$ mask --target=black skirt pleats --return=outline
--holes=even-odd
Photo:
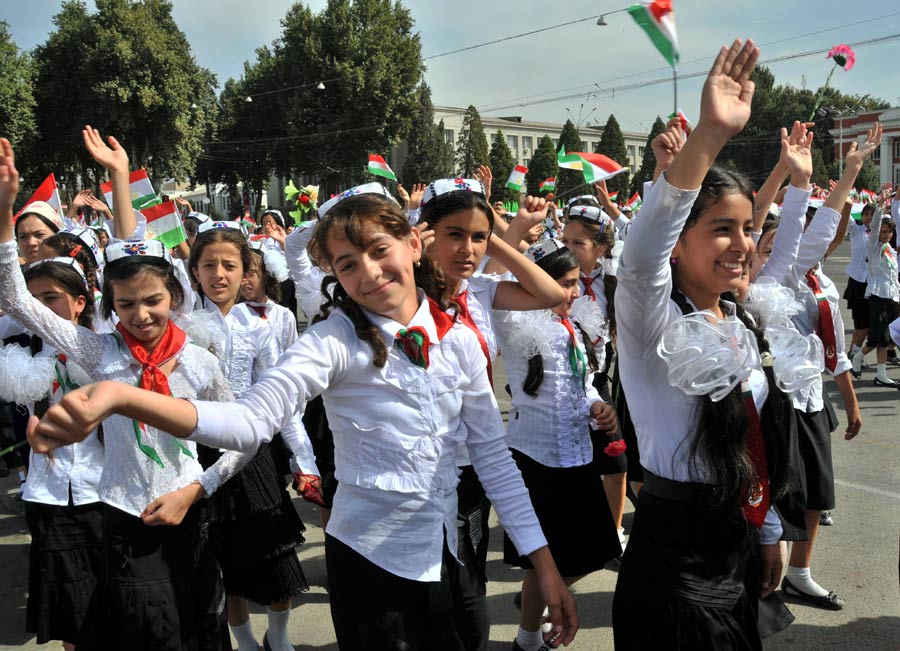
[[[309,586],[296,553],[296,548],[304,542],[304,524],[297,513],[285,488],[270,446],[264,443],[250,462],[236,475],[219,488],[208,501],[211,534],[222,570],[226,594],[244,597],[261,605],[285,600],[308,590]]]
[[[88,651],[221,651],[223,637],[229,633],[220,629],[220,615],[224,600],[219,570],[203,524],[202,503],[192,506],[179,526],[147,526],[138,518],[106,505],[103,509],[103,566],[101,578],[91,600],[77,648]]]
[[[847,305],[851,312],[854,329],[868,329],[870,322],[868,299],[864,296],[868,284],[856,280],[849,276],[847,284],[843,297],[846,301]]]
[[[555,468],[542,465],[514,448],[511,454],[521,472],[536,514],[559,572],[562,577],[579,577],[602,568],[609,561],[621,555],[622,551],[597,463],[567,468]],[[504,563],[530,570],[533,566],[528,556],[520,556],[509,537],[504,533]]]
[[[457,488],[458,509],[457,520],[457,557],[462,564],[454,573],[465,618],[467,622],[465,644],[466,651],[487,651],[490,631],[490,617],[486,597],[486,567],[489,542],[489,517],[491,504],[473,466],[462,467]]]
[[[762,648],[757,625],[757,609],[759,589],[756,530],[746,522],[737,508],[727,512],[712,504],[712,498],[689,503],[654,495],[655,477],[645,470],[645,484],[639,495],[631,536],[622,560],[613,605],[613,628],[616,651],[675,651],[758,651]],[[671,482],[681,487],[694,485]]]
[[[26,610],[26,630],[35,634],[39,645],[54,639],[74,643],[78,640],[84,618],[101,572],[102,558],[101,548],[102,506],[99,502],[80,506],[60,506],[25,501],[25,514],[32,540],[29,551],[28,596]]]
[[[797,416],[790,419],[788,431],[784,433],[788,441],[788,472],[784,494],[777,498],[774,503],[775,510],[779,516],[783,529],[782,540],[789,541],[805,541],[809,539],[806,530],[806,477],[799,447]]]
[[[805,491],[804,503],[806,508],[812,510],[832,510],[835,506],[835,490],[830,428],[827,408],[811,414],[801,410],[793,410],[797,417],[798,441]]]
[[[897,319],[900,309],[897,302],[873,295],[868,298],[869,310],[869,327],[867,343],[871,347],[887,347],[893,345],[889,327],[890,323]]]

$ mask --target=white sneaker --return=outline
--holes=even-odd
[[[853,354],[851,361],[853,373],[857,374],[861,373],[864,356],[860,350]]]

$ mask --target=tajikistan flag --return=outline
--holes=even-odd
[[[147,220],[146,238],[159,240],[167,248],[173,248],[187,240],[178,208],[172,200],[140,210]]]
[[[527,171],[527,167],[520,165],[516,165],[512,171],[507,181],[506,187],[515,191],[520,191],[524,182]]]
[[[618,191],[614,192],[609,194],[609,199],[614,202],[617,200],[618,196]]]
[[[556,177],[550,177],[541,182],[539,186],[539,192],[552,192],[556,190]]]
[[[651,0],[632,5],[628,10],[631,15],[640,27],[644,29],[657,49],[671,66],[675,67],[679,60],[679,49],[672,4],[672,0]]]
[[[633,211],[637,210],[642,204],[641,198],[639,192],[635,192],[629,200],[624,205],[629,208]]]
[[[375,154],[369,154],[368,159],[368,172],[374,175],[386,178],[390,180],[396,181],[396,177],[394,173],[382,157]]]
[[[133,172],[129,175],[130,194],[132,205],[134,209],[139,210],[157,205],[162,202],[154,190],[145,169],[141,169]],[[112,193],[112,182],[110,181],[105,183],[101,184],[101,190],[109,207],[114,209]]]

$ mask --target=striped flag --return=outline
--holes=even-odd
[[[654,45],[673,69],[679,61],[679,49],[672,4],[672,0],[654,0],[646,1],[631,6],[628,10],[634,20],[647,34]]]
[[[511,172],[506,184],[506,187],[515,191],[520,191],[524,182],[527,171],[527,167],[520,165],[516,165]]]
[[[639,192],[635,192],[629,200],[624,205],[629,208],[633,211],[637,210],[642,204],[641,198]]]
[[[609,179],[625,171],[625,168],[606,156],[594,153],[596,154],[584,154],[582,170],[585,182],[588,183],[595,183]]]
[[[161,200],[157,195],[153,188],[145,169],[140,169],[131,173],[129,177],[130,195],[133,208],[139,210],[160,204]],[[113,209],[112,185],[112,181],[101,184],[101,191],[109,207]]]
[[[618,192],[614,192],[609,194],[609,199],[614,202],[617,200],[618,196]]]
[[[556,187],[556,177],[550,177],[541,182],[539,186],[539,193],[547,192],[551,192],[555,191]]]
[[[25,205],[14,217],[14,221],[21,215],[29,204],[39,201],[45,202],[52,206],[62,220],[64,214],[58,188],[56,183],[54,174],[50,173],[38,187],[28,200]]]
[[[179,211],[173,200],[142,209],[141,212],[147,219],[146,238],[159,240],[167,248],[173,248],[187,240],[186,234],[183,227]]]
[[[567,153],[564,146],[558,153],[558,167],[562,169],[582,170],[582,154],[577,152]]]
[[[385,161],[384,158],[376,154],[369,154],[368,159],[368,172],[374,175],[386,178],[390,180],[396,181],[396,177],[394,173]]]
[[[242,217],[239,221],[239,223],[249,230],[247,231],[254,231],[257,227],[257,223],[252,218],[246,217]]]

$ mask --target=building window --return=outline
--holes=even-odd
[[[558,140],[557,138],[551,138],[554,148],[558,150],[559,147]]]
[[[512,135],[507,135],[506,138],[508,145],[512,151],[515,158],[518,158],[518,136]]]
[[[900,139],[895,139],[894,142],[894,158],[900,158]]]
[[[872,159],[875,160],[880,160],[880,154],[881,146],[879,145],[874,151],[872,155]]]
[[[523,154],[526,150],[530,152],[533,151],[533,137],[529,136],[523,136],[522,139]]]
[[[454,138],[454,131],[451,129],[444,129],[444,139],[445,143],[453,144],[455,143]]]
[[[528,167],[530,162],[530,159],[526,158],[524,159],[523,160],[523,165],[526,167]]]
[[[643,159],[645,148],[646,147],[641,146],[639,147],[638,148],[638,158]]]
[[[630,161],[631,166],[635,164],[637,160],[636,153],[636,146],[631,144],[628,148],[628,154]]]

